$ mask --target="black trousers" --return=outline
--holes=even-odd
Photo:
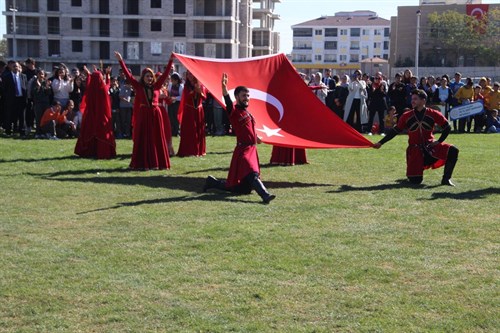
[[[25,118],[26,98],[21,96],[22,97],[11,97],[5,98],[4,111],[4,127],[6,134],[11,134],[13,130],[22,134],[24,134],[23,130],[25,123]]]

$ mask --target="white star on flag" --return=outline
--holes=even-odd
[[[267,137],[277,136],[280,137],[284,137],[282,134],[278,133],[281,129],[282,128],[273,129],[269,128],[265,125],[263,125],[263,129],[255,129],[258,131],[263,132],[265,133]]]

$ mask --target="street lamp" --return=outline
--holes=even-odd
[[[13,0],[12,6],[8,10],[12,12],[12,32],[13,36],[12,45],[12,59],[16,60],[17,56],[17,47],[16,32],[17,28],[16,23],[16,12],[18,11],[16,7],[16,2],[17,1]]]
[[[415,76],[418,77],[419,77],[419,53],[420,33],[420,28],[421,12],[422,11],[418,10],[416,12],[417,17],[416,34],[416,43],[415,62]]]

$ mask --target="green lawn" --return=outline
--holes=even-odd
[[[173,158],[171,171],[128,172],[132,142],[118,140],[118,158],[108,161],[81,159],[73,156],[74,140],[61,141],[0,139],[0,332],[489,332],[500,331],[499,255],[500,251],[500,135],[451,135],[446,141],[457,145],[461,150],[454,176],[455,188],[439,186],[443,169],[426,171],[422,187],[410,187],[404,182],[406,136],[397,137],[380,149],[307,150],[310,164],[292,167],[268,167],[271,146],[259,145],[263,182],[278,198],[266,206],[255,193],[243,196],[201,191],[206,176],[226,177],[235,137],[207,138],[208,155],[202,158]]]

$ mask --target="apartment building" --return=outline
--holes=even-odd
[[[377,58],[388,59],[390,46],[390,21],[379,17],[372,11],[355,11],[351,12],[338,12],[333,16],[324,16],[292,26],[293,34],[292,62],[297,69],[323,69],[330,68],[337,72],[358,69],[362,60],[370,58]]]
[[[141,69],[147,66],[162,68],[172,51],[184,54],[217,58],[239,58],[252,56],[254,47],[252,43],[253,36],[257,37],[258,45],[255,51],[259,54],[276,53],[279,46],[279,36],[273,30],[274,20],[279,18],[274,13],[274,4],[281,0],[154,0],[139,1],[131,0],[6,0],[6,8],[3,14],[7,19],[7,38],[11,57],[23,60],[31,56],[44,68],[51,68],[52,64],[63,62],[69,66],[86,64],[115,63],[113,51],[119,50],[134,73],[139,73]],[[252,26],[254,15],[263,25],[255,30]]]
[[[282,0],[253,0],[253,5],[252,9],[253,14],[252,37],[252,43],[253,47],[252,52],[252,56],[258,56],[279,53],[280,39],[279,33],[274,31],[274,25],[276,20],[279,20],[280,16],[274,12],[275,8],[275,3],[280,3]]]

